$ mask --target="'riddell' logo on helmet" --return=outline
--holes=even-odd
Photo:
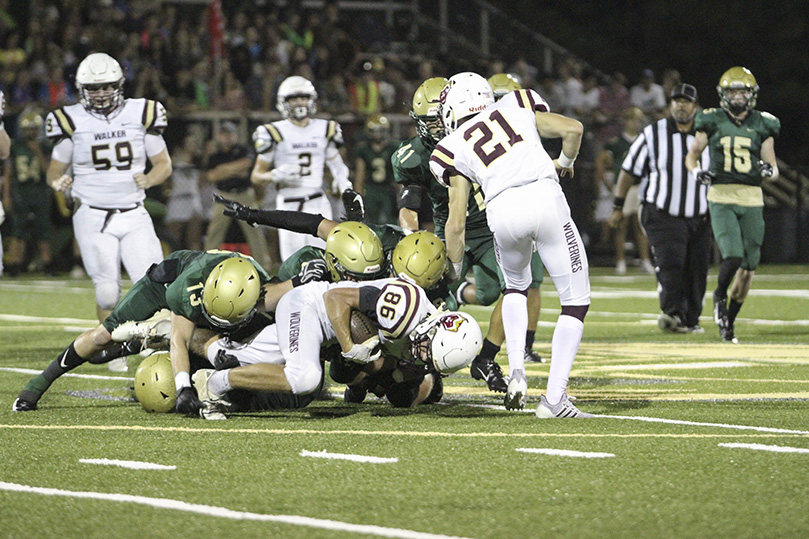
[[[439,322],[447,331],[457,332],[465,319],[461,316],[457,314],[450,314],[443,316]]]
[[[470,113],[472,113],[480,112],[486,109],[487,105],[480,105],[482,106],[472,107],[469,110]]]

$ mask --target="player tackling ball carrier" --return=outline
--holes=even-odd
[[[479,185],[484,193],[488,223],[494,234],[496,252],[506,283],[502,309],[510,374],[505,409],[522,409],[525,405],[527,390],[524,362],[525,337],[527,325],[527,292],[531,280],[530,259],[535,246],[560,295],[561,312],[554,331],[547,394],[542,396],[535,415],[542,418],[588,416],[577,409],[566,395],[567,382],[583,331],[583,322],[590,303],[589,267],[584,246],[559,183],[559,176],[573,176],[573,166],[581,144],[583,126],[578,121],[550,112],[547,104],[533,89],[510,92],[496,103],[489,82],[478,74],[465,71],[450,78],[441,95],[441,116],[447,135],[436,147],[431,156],[430,167],[437,180],[449,189],[449,215],[446,226],[447,255],[457,273],[463,261],[467,200],[473,184]],[[552,160],[543,147],[539,137],[562,138],[562,152],[557,160]]]

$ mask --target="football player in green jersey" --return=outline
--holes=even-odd
[[[51,270],[51,216],[52,194],[45,177],[48,161],[45,155],[46,149],[42,139],[44,121],[40,115],[35,112],[27,112],[20,116],[18,127],[21,137],[12,142],[9,164],[6,168],[3,198],[11,219],[11,227],[8,272],[13,276],[23,271],[26,243],[27,238],[36,240],[40,256],[46,272]]]
[[[721,108],[705,109],[695,117],[696,138],[686,157],[686,165],[700,181],[710,185],[707,196],[713,231],[722,259],[719,269],[717,287],[713,294],[714,318],[724,342],[737,343],[734,326],[735,319],[749,292],[755,270],[760,260],[760,251],[764,233],[762,181],[776,179],[779,174],[774,147],[774,140],[780,132],[780,120],[769,113],[755,110],[759,87],[753,74],[744,67],[737,66],[729,69],[722,76],[717,87]],[[706,146],[710,147],[710,170],[701,170],[698,165],[699,156]]]
[[[410,115],[417,124],[417,136],[402,142],[392,158],[395,180],[403,186],[400,198],[399,222],[404,229],[417,230],[421,225],[418,218],[423,192],[427,194],[432,203],[436,235],[444,238],[444,226],[448,217],[448,191],[435,181],[429,169],[429,159],[433,149],[444,133],[438,112],[440,95],[447,81],[440,77],[425,80],[414,93]],[[475,277],[474,286],[462,279],[455,285],[457,299],[461,302],[488,305],[497,302],[492,313],[488,332],[481,352],[470,368],[473,378],[486,381],[491,390],[505,392],[507,386],[500,367],[494,359],[505,339],[502,327],[501,306],[501,293],[504,288],[504,281],[494,253],[493,238],[486,219],[482,193],[476,188],[470,195],[467,211],[466,252],[461,278],[472,267]],[[529,330],[526,339],[526,357],[536,361],[543,361],[533,350],[534,332],[539,316],[541,297],[539,287],[542,281],[542,265],[536,255],[532,260],[533,281],[529,293]],[[512,78],[499,74],[493,77],[502,95],[519,84]]]
[[[41,373],[31,379],[13,403],[13,411],[36,411],[38,400],[57,378],[84,363],[104,363],[118,357],[139,351],[130,349],[132,342],[130,338],[120,339],[128,342],[115,342],[112,337],[116,329],[135,321],[145,321],[163,309],[171,310],[171,355],[177,389],[177,412],[196,415],[200,405],[190,383],[188,346],[195,327],[214,329],[217,333],[229,334],[245,327],[260,309],[271,311],[283,293],[291,289],[294,283],[288,282],[270,284],[270,277],[254,259],[238,253],[223,251],[189,251],[181,250],[170,254],[165,260],[152,266],[144,277],[137,281],[102,324],[81,334]]]
[[[398,147],[390,138],[391,125],[389,121],[384,115],[375,114],[366,119],[365,130],[367,137],[356,149],[354,184],[355,191],[364,197],[367,223],[383,224],[396,222],[396,185],[394,181],[390,158]]]

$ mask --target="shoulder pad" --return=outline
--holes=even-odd
[[[67,138],[71,138],[75,130],[75,125],[72,118],[67,113],[63,107],[50,112],[47,116],[46,121],[46,134],[50,139]]]
[[[272,124],[265,124],[257,126],[252,136],[255,150],[258,154],[266,153],[283,140],[283,137],[277,127]]]
[[[144,104],[141,121],[146,129],[147,133],[157,135],[161,135],[167,126],[167,114],[165,109],[161,102],[145,99]]]
[[[528,89],[521,89],[510,93],[505,96],[504,99],[511,96],[516,102],[518,107],[528,109],[537,112],[549,112],[550,108],[546,101],[537,93],[535,91]]]

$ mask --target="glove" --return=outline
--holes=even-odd
[[[693,171],[693,173],[698,182],[709,187],[717,175],[713,174],[715,173],[705,170],[703,170],[697,167]]]
[[[774,170],[773,166],[769,163],[760,160],[758,164],[760,176],[763,178],[772,178],[774,175]]]
[[[178,413],[189,416],[195,417],[199,415],[199,411],[202,407],[202,404],[198,397],[196,390],[190,386],[182,387],[177,395],[175,410]]]
[[[64,192],[68,190],[72,186],[73,180],[71,176],[65,174],[53,182],[51,186],[55,191],[60,192]]]
[[[363,196],[352,189],[346,189],[341,196],[345,211],[346,220],[363,222],[365,219],[365,209]]]
[[[284,164],[272,170],[272,175],[273,181],[277,183],[281,187],[288,183],[295,181],[301,178],[302,174],[302,166],[295,164]]]
[[[260,210],[253,209],[240,203],[226,198],[218,194],[214,194],[212,199],[216,202],[224,206],[223,211],[224,215],[240,220],[244,221],[257,228],[257,214]]]
[[[447,283],[454,283],[460,279],[460,273],[463,267],[463,260],[457,262],[453,262],[448,259],[447,258],[448,266],[445,276]]]
[[[351,361],[363,364],[366,364],[375,361],[381,357],[381,351],[378,347],[380,343],[379,337],[375,336],[367,340],[361,344],[354,344],[349,352],[342,352],[342,357]]]
[[[329,270],[324,259],[314,259],[304,263],[301,268],[298,274],[291,278],[293,288],[313,281],[328,281]]]

